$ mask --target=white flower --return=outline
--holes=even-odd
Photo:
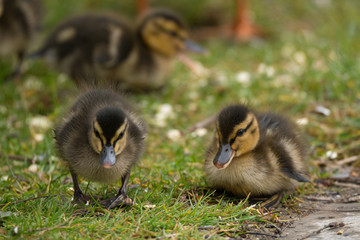
[[[2,182],[3,181],[7,181],[9,177],[9,176],[4,175],[4,176],[1,177]]]
[[[192,134],[192,136],[197,137],[201,137],[205,135],[207,135],[205,134],[209,131],[205,128],[199,128],[195,130]]]
[[[332,151],[328,151],[327,150],[326,155],[329,159],[336,159],[338,155],[337,152]]]
[[[316,106],[315,110],[316,112],[325,116],[329,116],[331,113],[330,109],[327,108],[323,106]]]
[[[177,141],[181,138],[181,132],[178,130],[176,129],[172,129],[167,132],[167,137],[171,140],[176,142]]]
[[[294,60],[299,64],[303,66],[306,64],[306,56],[304,52],[303,52],[297,51],[299,52],[295,52],[294,55]]]
[[[35,140],[35,141],[39,142],[43,141],[44,137],[44,133],[50,128],[52,127],[52,123],[47,117],[43,116],[37,116],[29,119],[29,124],[30,132],[33,137]]]
[[[157,113],[155,116],[155,120],[156,120],[155,124],[161,127],[164,127],[166,124],[166,120],[174,117],[173,107],[169,104],[165,103],[165,104],[160,105]]]
[[[266,77],[270,77],[274,76],[275,72],[275,68],[272,66],[264,64],[266,63],[261,63],[258,67],[257,71],[258,71],[259,74],[262,74],[268,76]]]
[[[251,77],[250,73],[246,71],[241,71],[237,73],[236,76],[236,81],[238,82],[246,85],[250,83]]]

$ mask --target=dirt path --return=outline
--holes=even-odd
[[[328,240],[337,239],[360,239],[360,202],[356,203],[333,203],[320,205],[317,211],[295,222],[289,227],[282,232],[280,239],[324,239]]]

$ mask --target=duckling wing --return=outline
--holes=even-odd
[[[259,126],[261,133],[261,141],[267,146],[275,153],[280,170],[284,174],[290,178],[294,179],[300,182],[309,182],[309,180],[304,176],[306,173],[305,161],[306,149],[304,142],[301,136],[297,133],[296,128],[291,122],[281,116],[271,113],[267,113],[259,116]]]
[[[104,14],[85,14],[67,20],[62,23],[50,34],[42,48],[29,56],[32,57],[45,57],[51,62],[58,62],[61,64],[68,64],[69,58],[75,58],[74,62],[87,62],[88,64],[95,63],[105,67],[112,67],[126,59],[129,55],[134,45],[133,32],[128,24],[110,15]]]
[[[284,169],[281,169],[282,172],[289,177],[298,181],[299,182],[310,182],[309,180],[298,172],[295,171],[291,169],[282,168]]]

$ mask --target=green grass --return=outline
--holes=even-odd
[[[246,102],[258,110],[272,110],[288,116],[295,121],[305,117],[309,122],[302,127],[310,146],[309,167],[312,176],[333,174],[336,168],[324,173],[317,170],[317,164],[329,150],[338,152],[337,160],[359,154],[360,130],[360,18],[358,12],[360,2],[355,0],[341,1],[251,1],[251,9],[255,22],[265,30],[268,36],[264,41],[257,41],[246,44],[233,43],[223,39],[212,39],[202,43],[212,53],[208,56],[192,56],[210,70],[210,74],[195,76],[179,63],[169,77],[167,86],[162,92],[130,96],[130,100],[137,104],[149,127],[146,152],[131,174],[130,185],[141,184],[129,190],[128,195],[135,200],[136,205],[109,211],[95,206],[75,206],[71,205],[72,183],[68,170],[58,157],[54,147],[52,127],[62,115],[76,92],[74,85],[69,79],[48,68],[42,62],[28,62],[28,69],[18,84],[3,81],[0,97],[0,165],[0,238],[64,238],[68,239],[150,237],[170,237],[182,239],[224,236],[241,236],[252,223],[279,222],[277,212],[267,217],[246,201],[223,194],[215,194],[207,187],[202,169],[206,148],[213,134],[213,127],[202,137],[186,132],[189,127],[214,114],[229,103]],[[110,9],[127,12],[129,16],[133,16],[133,5],[116,1],[46,1],[45,35],[61,18],[86,9]],[[174,8],[182,11],[190,26],[204,24],[208,19],[210,10],[215,9],[221,13],[218,22],[225,22],[231,19],[231,4],[222,5],[221,1],[212,1],[208,8],[204,0],[193,6],[190,0],[179,6],[172,2]],[[116,194],[121,183],[106,186],[81,180],[81,187],[96,195],[112,196]],[[45,138],[41,141],[35,141],[31,120],[42,115],[53,125],[39,131]],[[156,116],[160,105],[167,103],[173,107],[174,116],[166,120],[166,125],[162,127],[157,125]],[[318,104],[331,109],[331,117],[320,116],[313,111]],[[0,63],[0,81],[10,69],[12,63],[3,59]],[[175,141],[168,138],[167,134],[172,128],[186,133]],[[237,82],[238,74],[245,71],[250,74],[250,82],[244,83]],[[22,156],[34,161],[35,165],[28,161],[9,159],[6,155]],[[311,186],[299,189],[299,194],[314,191]],[[153,1],[154,5],[167,4],[167,1]],[[314,2],[326,2],[330,4],[322,6]],[[205,226],[214,226],[208,230],[200,230]],[[33,199],[40,196],[50,197]],[[18,234],[13,232],[18,227]]]

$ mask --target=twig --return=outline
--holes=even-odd
[[[348,183],[344,183],[336,181],[336,182],[333,183],[334,186],[342,187],[353,188],[360,188],[360,185],[358,184]]]
[[[209,225],[207,226],[200,226],[199,225],[198,230],[210,230],[215,229],[218,227]]]
[[[216,119],[216,115],[215,115],[213,116],[212,116],[202,121],[197,123],[188,129],[187,132],[192,132],[196,130],[196,129],[203,128],[213,123]]]
[[[57,226],[49,227],[34,229],[30,229],[24,233],[29,233],[39,231],[46,231],[55,229],[60,228],[62,228],[68,224],[68,222],[66,222]]]
[[[30,163],[33,163],[33,159],[28,157],[17,155],[8,155],[0,153],[0,158],[4,158],[2,157],[13,160],[26,161]]]
[[[334,180],[340,182],[349,183],[360,184],[360,178],[358,177],[346,177],[342,178],[334,177],[330,177],[327,179]]]
[[[332,222],[319,229],[315,231],[314,231],[307,235],[301,238],[296,239],[299,240],[303,240],[314,236],[320,234],[320,232],[328,228],[331,229],[333,229],[345,226],[346,225],[342,222]]]
[[[346,183],[360,184],[360,178],[358,177],[329,177],[325,178],[319,178],[315,180],[315,183],[325,183],[329,184],[329,181],[334,181]]]
[[[173,238],[177,236],[179,233],[173,233],[175,234],[170,234],[159,237],[156,238],[158,239]]]
[[[258,232],[245,232],[245,234],[256,235],[266,236],[269,237],[278,238],[279,236],[280,235],[275,235],[266,233]]]
[[[55,194],[53,195],[41,196],[27,199],[14,201],[15,202],[9,202],[5,204],[0,204],[0,208],[1,207],[13,204],[18,204],[18,203],[30,201],[39,199],[44,198],[49,198],[57,196],[61,196],[63,194]]]
[[[314,201],[319,201],[329,203],[335,202],[337,200],[331,197],[324,197],[308,196],[304,196],[303,198],[307,200]]]
[[[345,158],[336,162],[337,165],[343,165],[357,161],[359,158],[359,156],[350,156],[352,157]]]
[[[333,208],[319,208],[305,207],[306,206],[302,207],[302,209],[309,210],[317,211],[330,212],[360,212],[360,208],[345,209]]]
[[[345,198],[343,202],[345,203],[349,203],[356,202],[360,201],[360,195],[356,196],[350,197],[346,199]]]

